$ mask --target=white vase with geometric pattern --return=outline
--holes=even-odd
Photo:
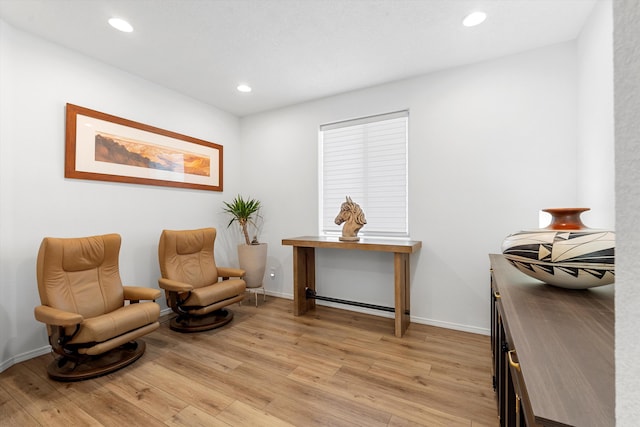
[[[536,230],[522,231],[507,236],[502,243],[502,251],[505,257],[512,265],[525,274],[553,286],[572,289],[585,289],[615,283],[615,235],[614,231],[591,229],[583,225],[578,216],[589,208],[555,208],[543,210],[552,215],[552,222],[548,228]]]

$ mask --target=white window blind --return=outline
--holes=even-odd
[[[340,234],[343,226],[335,224],[334,220],[347,196],[360,205],[365,214],[367,223],[358,234],[364,236],[408,237],[408,201],[407,182],[408,110],[323,125],[320,128],[320,180],[320,233],[325,235]]]

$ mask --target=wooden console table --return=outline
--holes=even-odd
[[[410,322],[410,254],[420,249],[422,245],[422,241],[372,239],[364,238],[357,242],[342,242],[336,237],[303,236],[293,238],[283,239],[281,244],[293,246],[294,315],[299,316],[315,308],[315,298],[306,295],[315,295],[315,248],[325,248],[349,250],[377,251],[394,253],[394,290],[395,306],[387,310],[395,312],[395,336],[402,337]],[[387,308],[372,306],[374,308],[385,309]],[[332,299],[337,302],[341,300]]]

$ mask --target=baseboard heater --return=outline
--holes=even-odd
[[[313,299],[331,302],[350,305],[366,308],[384,311],[391,312],[395,312],[395,308],[365,303],[360,302],[329,297],[317,295],[315,291],[307,287],[305,290],[305,295],[307,299]]]

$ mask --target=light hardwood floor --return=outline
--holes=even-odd
[[[144,338],[147,345],[146,354],[132,365],[107,376],[75,383],[54,382],[46,377],[46,366],[53,356],[46,355],[17,364],[0,374],[0,425],[5,426],[276,426],[497,426],[497,410],[491,383],[490,337],[412,323],[403,339],[394,337],[394,320],[325,307],[299,317],[292,316],[293,301],[270,297],[264,303],[260,297],[257,309],[252,300],[232,307],[236,317],[229,325],[216,330],[193,334],[181,334],[170,330],[166,317],[159,329]]]

